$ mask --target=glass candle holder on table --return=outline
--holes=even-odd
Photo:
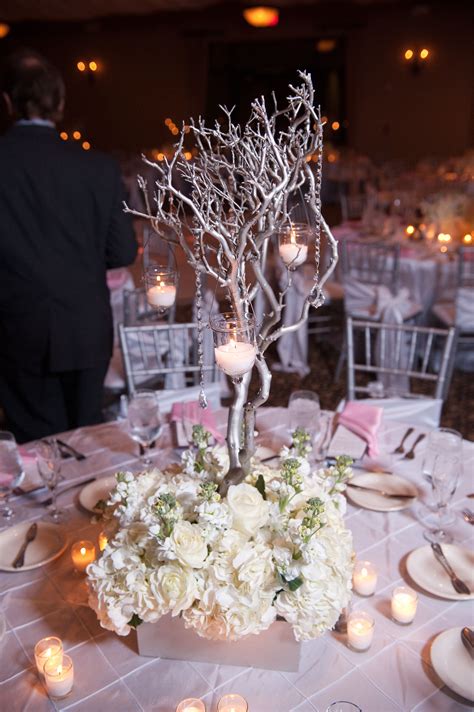
[[[349,647],[358,652],[362,652],[370,648],[373,638],[375,621],[367,612],[355,610],[349,615],[347,625],[347,635]]]
[[[96,548],[92,542],[86,540],[82,540],[75,543],[71,546],[71,557],[75,570],[81,573],[85,572],[88,565],[96,560]]]
[[[312,228],[308,224],[302,223],[294,223],[285,227],[279,231],[279,254],[288,269],[292,270],[304,263],[308,255],[308,240],[312,232]]]
[[[177,274],[174,270],[157,265],[150,265],[145,269],[144,279],[146,290],[147,301],[149,305],[160,313],[164,313],[165,311],[173,306],[176,300],[177,286]]]
[[[44,670],[45,681],[48,694],[51,698],[57,699],[61,699],[69,695],[72,689],[74,681],[74,671],[72,659],[67,655],[63,654],[59,661],[50,659],[45,663]]]
[[[377,582],[377,571],[375,566],[369,561],[357,561],[354,568],[353,577],[353,585],[355,592],[362,596],[370,596],[374,594]]]
[[[414,619],[416,613],[418,598],[417,594],[413,589],[403,586],[395,588],[392,594],[391,603],[391,612],[393,620],[398,623],[404,625],[410,624]]]
[[[176,712],[207,712],[204,704],[201,699],[195,698],[188,698],[181,701],[176,708]]]
[[[38,672],[42,675],[44,674],[44,665],[50,660],[57,664],[61,662],[63,654],[63,647],[62,642],[58,637],[52,636],[44,638],[37,642],[34,649],[34,653],[35,661]]]
[[[211,320],[211,327],[213,334],[215,359],[218,367],[234,380],[239,378],[252,369],[256,359],[257,351],[255,344],[255,327],[253,317],[242,319],[230,312],[218,315]]]
[[[248,705],[245,699],[241,696],[237,694],[228,694],[221,697],[218,703],[217,712],[248,712]]]

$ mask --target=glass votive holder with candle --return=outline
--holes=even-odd
[[[158,265],[150,265],[145,269],[144,279],[146,290],[146,296],[148,304],[155,309],[162,313],[174,305],[176,300],[177,286],[177,274],[174,270]]]
[[[252,316],[241,320],[233,313],[228,313],[220,314],[211,319],[211,328],[213,332],[215,359],[218,367],[231,378],[238,379],[253,368],[257,354],[255,343],[255,326]]]
[[[416,613],[418,598],[417,594],[413,589],[403,586],[394,588],[391,600],[391,612],[393,620],[399,624],[404,625],[410,624],[414,619]]]
[[[59,661],[50,659],[45,663],[44,670],[45,683],[48,694],[51,698],[57,699],[61,699],[69,695],[73,687],[74,681],[74,669],[72,659],[64,653]]]
[[[104,551],[107,545],[108,541],[108,539],[104,531],[101,531],[98,536],[98,544],[100,552]]]
[[[204,703],[200,699],[194,698],[188,698],[181,701],[176,708],[176,712],[206,712]]]
[[[302,223],[294,223],[282,228],[279,232],[279,254],[288,269],[294,269],[302,264],[306,261],[308,254],[308,240],[312,230],[308,224]]]
[[[347,635],[349,647],[358,652],[362,652],[366,650],[371,646],[373,638],[375,621],[367,612],[355,610],[349,615],[347,625]]]
[[[362,596],[370,596],[374,594],[377,582],[377,571],[375,566],[369,561],[357,561],[355,564],[353,574],[353,587],[356,593]]]
[[[44,667],[47,661],[51,660],[57,664],[61,662],[63,653],[63,647],[62,642],[58,637],[52,636],[44,638],[37,642],[34,649],[34,653],[35,661],[38,672],[42,675],[44,674]]]
[[[79,572],[85,572],[88,565],[96,560],[96,548],[92,542],[85,540],[81,540],[71,545],[71,558],[75,569]]]
[[[228,694],[219,699],[218,703],[217,712],[248,712],[248,705],[245,699],[241,696],[237,694]]]

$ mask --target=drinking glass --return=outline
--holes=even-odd
[[[301,428],[307,431],[313,441],[320,428],[320,405],[318,396],[315,392],[302,390],[291,393],[288,406],[289,426],[291,434],[297,428]]]
[[[160,433],[162,428],[158,401],[156,392],[151,390],[139,390],[129,399],[128,410],[128,420],[132,439],[141,445],[143,450],[140,456],[142,463],[147,467],[152,466],[152,461],[149,455],[149,449]]]
[[[38,471],[43,482],[48,488],[51,494],[52,503],[43,519],[58,524],[67,520],[68,516],[66,511],[57,507],[57,485],[61,478],[61,454],[57,442],[51,438],[47,438],[38,442],[35,447],[36,461]]]
[[[362,710],[357,704],[347,701],[336,701],[327,706],[326,712],[362,712]]]
[[[450,456],[459,461],[460,471],[462,468],[462,435],[457,431],[447,428],[437,428],[429,433],[426,442],[426,447],[422,467],[423,476],[432,485],[432,472],[435,461],[439,455]],[[452,512],[445,512],[444,517],[444,525],[452,524],[455,519]],[[436,511],[437,508],[434,502],[428,502],[426,505],[429,511]]]
[[[0,516],[9,523],[16,517],[14,511],[8,502],[12,489],[20,484],[24,477],[24,471],[14,435],[6,431],[0,431]]]
[[[439,455],[435,458],[431,472],[433,490],[437,509],[435,514],[427,518],[426,523],[432,526],[424,535],[427,540],[431,542],[442,543],[448,543],[452,541],[452,537],[450,533],[446,531],[446,514],[459,478],[460,464],[460,460],[451,456]]]

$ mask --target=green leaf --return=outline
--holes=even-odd
[[[300,577],[296,577],[296,578],[290,581],[288,581],[288,586],[290,591],[294,592],[295,591],[301,586],[303,585],[303,581]]]
[[[258,491],[259,491],[263,499],[266,500],[266,497],[265,482],[263,477],[264,476],[260,474],[257,479],[255,486]]]
[[[128,625],[136,629],[143,621],[135,612],[132,616],[132,617],[128,623]]]

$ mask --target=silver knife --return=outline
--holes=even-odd
[[[12,563],[12,567],[16,569],[21,568],[24,564],[24,559],[26,550],[29,544],[36,538],[37,532],[37,524],[35,521],[28,529],[25,536],[25,539],[17,555]]]
[[[392,492],[388,492],[375,488],[355,484],[351,482],[347,482],[347,486],[366,491],[383,496],[383,497],[399,499],[413,499],[417,496],[413,494],[402,494],[404,493],[397,494]]]
[[[441,547],[438,543],[431,543],[431,547],[435,557],[449,575],[454,590],[458,593],[467,595],[471,594],[471,591],[464,581],[461,580],[456,574],[447,560]]]

